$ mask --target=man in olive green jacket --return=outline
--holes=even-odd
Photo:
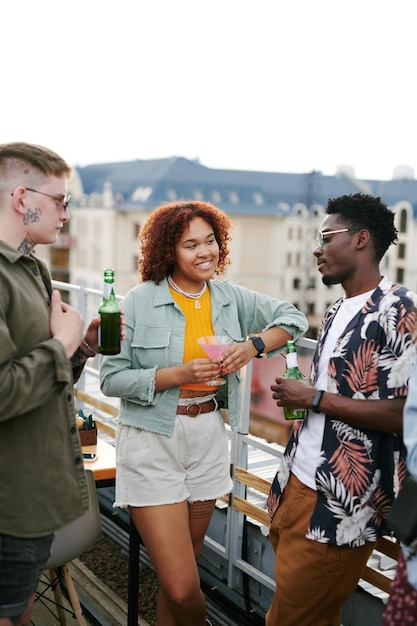
[[[78,311],[61,301],[59,291],[52,291],[50,276],[46,266],[32,253],[36,244],[53,244],[64,224],[69,220],[67,184],[71,169],[61,157],[46,148],[24,143],[0,144],[0,477],[0,626],[28,624],[30,620],[31,604],[39,573],[47,563],[54,531],[80,516],[88,507],[88,494],[73,402],[73,384],[87,359],[97,347],[98,317],[91,321],[83,340],[83,321]]]

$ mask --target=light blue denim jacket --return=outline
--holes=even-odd
[[[122,343],[121,351],[119,355],[102,357],[100,372],[100,384],[102,392],[108,396],[121,398],[119,421],[124,424],[166,435],[172,434],[179,395],[179,386],[155,393],[155,373],[158,368],[164,368],[182,364],[184,351],[185,317],[170,293],[168,284],[165,279],[158,285],[150,281],[137,285],[128,292],[122,303],[126,321],[126,338]],[[245,341],[248,335],[262,332],[273,326],[280,326],[296,339],[308,329],[306,317],[289,302],[277,300],[223,280],[213,280],[208,282],[211,296],[212,318],[214,333],[228,335],[236,341]],[[237,372],[228,376],[228,384],[219,390],[217,398],[224,400],[228,411],[229,423],[234,430],[238,429],[240,421],[240,376]],[[276,356],[283,348],[269,352],[268,357]]]
[[[406,460],[408,469],[411,475],[417,480],[417,361],[414,365],[409,381],[408,392],[403,414],[403,437],[407,452],[407,458]],[[407,570],[409,582],[417,589],[417,554],[407,562]],[[403,546],[405,558],[409,555],[407,548]]]

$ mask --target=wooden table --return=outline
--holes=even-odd
[[[93,462],[84,461],[85,469],[91,469],[93,472],[97,487],[105,486],[106,482],[109,485],[114,485],[116,476],[115,447],[102,439],[98,438],[97,440],[97,444],[85,446],[82,447],[83,452],[88,453],[97,453],[97,459]]]

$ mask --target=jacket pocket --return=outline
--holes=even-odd
[[[165,367],[169,366],[169,350],[171,339],[171,329],[164,327],[152,327],[141,324],[135,327],[131,344],[133,360],[137,361],[140,367],[147,368],[156,366],[161,367]]]

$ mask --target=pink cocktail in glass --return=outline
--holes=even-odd
[[[206,336],[198,338],[197,341],[209,357],[215,359],[219,360],[228,346],[233,343],[233,339],[227,336],[217,335],[212,336]],[[226,379],[218,377],[205,383],[208,385],[213,386],[219,386],[225,384]]]

